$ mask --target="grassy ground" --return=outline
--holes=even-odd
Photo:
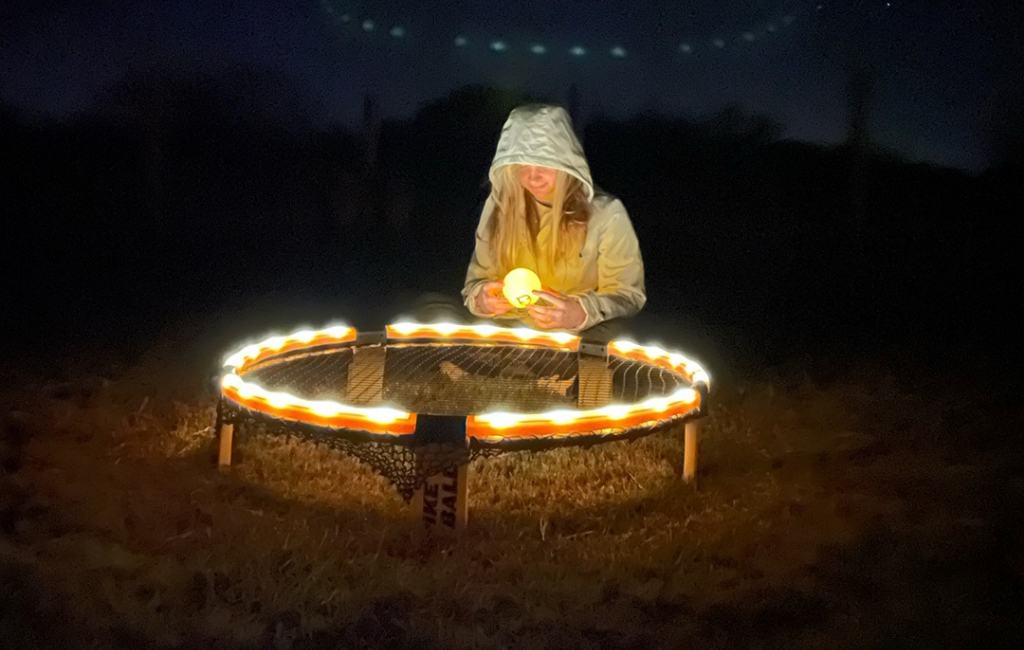
[[[224,339],[187,332],[154,345],[142,358],[120,366],[80,359],[5,373],[0,401],[5,418],[0,482],[0,635],[6,647],[455,648],[1020,647],[1024,626],[1019,603],[1024,595],[1024,460],[1003,442],[1020,430],[1019,412],[994,410],[990,396],[969,394],[941,375],[914,376],[868,360],[813,380],[814,359],[730,379],[716,387],[713,415],[702,443],[698,490],[680,483],[681,440],[678,432],[594,449],[511,455],[475,463],[471,469],[471,530],[455,544],[425,539],[410,521],[405,506],[385,481],[337,452],[285,439],[242,439],[239,464],[227,475],[214,469],[210,361],[228,347]]]

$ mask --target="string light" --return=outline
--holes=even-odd
[[[685,55],[695,54],[700,50],[725,50],[729,42],[737,42],[752,43],[758,41],[761,37],[778,34],[782,28],[792,25],[798,18],[792,14],[787,14],[779,20],[768,22],[754,29],[750,28],[732,34],[708,35],[698,38],[690,37],[679,41],[678,51]],[[551,49],[549,44],[536,40],[530,43],[517,44],[506,39],[482,39],[489,50],[497,54],[511,53],[515,51],[527,51],[536,56],[548,54]],[[593,51],[605,51],[610,58],[621,59],[627,58],[628,51],[622,44],[615,44],[605,49],[589,47],[583,43],[570,46],[565,52],[572,58],[581,59]],[[364,33],[371,33],[377,31],[378,23],[373,17],[364,17],[361,21],[357,21]],[[386,31],[394,38],[403,39],[408,33],[407,26],[395,25]],[[321,4],[326,14],[337,15],[336,0],[321,0]],[[471,46],[470,40],[464,35],[456,35],[451,42],[458,48],[467,48]],[[339,16],[342,23],[352,23],[355,17],[350,13],[344,13]],[[821,11],[825,5],[820,3],[814,6],[814,10]],[[886,7],[893,7],[893,2],[885,2]]]

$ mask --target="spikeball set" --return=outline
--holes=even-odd
[[[295,435],[324,443],[354,456],[390,480],[427,528],[459,530],[466,523],[467,467],[474,459],[506,453],[637,439],[685,422],[684,478],[689,481],[695,476],[698,428],[708,409],[709,375],[698,363],[679,354],[630,342],[591,343],[569,333],[484,325],[397,323],[370,333],[343,326],[270,338],[235,351],[225,362],[217,414],[220,467],[230,466],[235,432]]]

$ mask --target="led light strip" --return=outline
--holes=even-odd
[[[416,427],[416,414],[388,407],[362,407],[331,401],[315,401],[302,399],[288,393],[269,391],[246,381],[234,374],[227,374],[222,381],[222,391],[226,397],[246,408],[276,417],[324,427],[352,429],[384,434],[401,435],[413,434]]]
[[[691,413],[699,407],[701,397],[696,390],[685,388],[667,397],[650,399],[636,404],[616,404],[585,411],[566,409],[533,414],[501,412],[495,412],[467,417],[467,436],[490,442],[519,438],[548,437],[564,437],[570,435],[612,429],[625,429],[654,424]]]
[[[704,384],[710,388],[710,377],[700,364],[678,353],[673,353],[655,346],[644,346],[627,341],[611,341],[608,346],[608,352],[624,359],[645,362],[685,376],[693,385]]]
[[[730,43],[749,43],[778,34],[782,29],[791,25],[798,19],[796,13],[787,13],[777,20],[769,20],[747,29],[733,32],[730,37],[723,34],[713,37],[692,35],[679,43],[678,51],[688,55],[702,48],[712,47],[719,50],[723,49]],[[371,17],[358,15],[354,11],[336,7],[333,0],[321,0],[322,9],[331,16],[337,25],[346,24],[354,25],[366,34],[385,31],[394,39],[404,39],[409,32],[404,24],[394,24],[388,29],[386,25]],[[499,38],[481,38],[479,44],[493,52],[500,54],[517,49],[528,51],[534,55],[541,56],[551,51],[551,47],[537,40],[531,40],[515,44]],[[592,50],[577,43],[564,51],[576,58],[584,57],[591,51],[605,53],[616,59],[624,59],[627,55],[627,50],[620,44],[614,44],[606,50],[602,48]],[[452,42],[458,49],[472,45],[470,40],[464,33],[455,37]],[[820,3],[816,9],[821,9]]]
[[[254,364],[274,355],[315,346],[356,341],[357,331],[349,327],[335,327],[318,331],[309,330],[272,338],[247,346],[227,358],[221,385],[223,396],[245,408],[279,418],[332,428],[345,428],[392,435],[410,435],[416,430],[416,414],[385,406],[363,407],[331,401],[306,400],[288,393],[270,391],[243,379],[241,375]],[[489,442],[528,437],[559,437],[611,429],[625,429],[653,424],[689,414],[700,408],[702,395],[694,388],[684,388],[669,396],[649,399],[636,404],[615,404],[588,410],[556,410],[538,413],[493,412],[469,416],[466,422],[468,436]],[[506,328],[484,325],[398,323],[386,326],[388,339],[399,341],[421,339],[538,345],[564,351],[578,351],[580,337],[568,333],[539,331],[526,328]],[[710,385],[710,377],[697,362],[654,346],[643,346],[627,341],[614,341],[607,346],[610,355],[651,364],[687,377],[692,384]]]
[[[259,343],[248,345],[226,359],[223,365],[232,372],[239,373],[243,372],[250,366],[271,356],[305,348],[328,344],[350,342],[355,340],[357,333],[354,327],[337,326],[321,330],[302,330],[286,336],[271,337]]]
[[[363,407],[324,400],[305,400],[289,393],[269,391],[251,382],[245,381],[240,375],[257,363],[271,356],[317,346],[356,341],[357,331],[351,327],[339,326],[316,331],[304,330],[285,336],[272,337],[258,343],[249,345],[228,357],[224,364],[226,371],[220,384],[224,396],[245,408],[279,418],[332,428],[345,428],[392,435],[407,435],[415,432],[416,414],[388,407]]]
[[[524,328],[505,328],[487,325],[466,325],[446,323],[424,324],[407,322],[385,326],[388,338],[394,340],[408,340],[420,338],[442,339],[458,339],[482,342],[494,342],[520,344],[535,344],[567,351],[575,351],[579,348],[580,337],[564,332],[547,332]]]

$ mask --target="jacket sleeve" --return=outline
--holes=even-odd
[[[488,198],[483,207],[480,220],[476,230],[474,251],[471,258],[463,288],[461,293],[466,307],[476,316],[485,316],[477,312],[474,307],[476,295],[485,283],[499,279],[499,273],[496,262],[492,257],[489,236],[489,223],[493,209],[493,199]]]
[[[641,310],[646,302],[644,267],[639,244],[629,216],[621,201],[615,200],[605,208],[609,215],[599,227],[597,247],[598,287],[597,291],[588,291],[577,296],[586,314],[586,319],[577,331],[581,331],[607,320],[633,316]]]

